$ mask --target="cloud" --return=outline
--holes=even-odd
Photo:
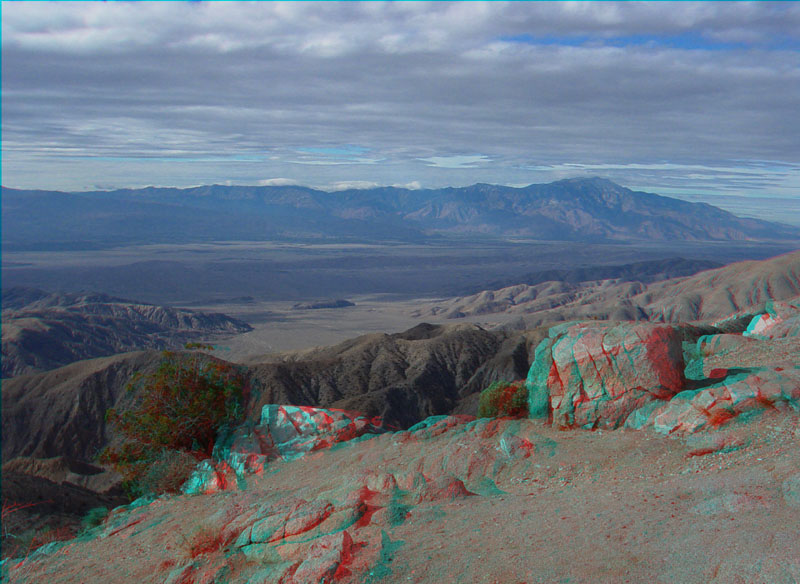
[[[410,190],[418,190],[422,188],[421,182],[417,181],[413,181],[402,184],[398,183],[391,185],[392,187],[405,189]]]
[[[488,157],[480,155],[473,155],[469,156],[437,156],[425,158],[421,158],[420,160],[428,163],[428,166],[451,169],[474,168],[479,164],[487,162],[490,160]]]
[[[286,178],[272,178],[270,179],[264,179],[257,181],[256,185],[263,186],[294,186],[300,184],[297,180]]]
[[[339,181],[323,187],[319,187],[323,190],[330,191],[336,191],[368,189],[374,188],[380,186],[379,183],[367,181]]]
[[[216,183],[258,184],[266,175],[305,184],[330,185],[344,182],[438,186],[485,182],[527,184],[580,174],[601,174],[632,187],[695,189],[742,195],[765,192],[783,196],[798,188],[800,159],[800,3],[293,3],[4,3],[2,7],[3,174],[6,185],[75,190],[102,183],[123,186]]]

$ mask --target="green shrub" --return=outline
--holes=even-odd
[[[528,392],[524,380],[515,382],[501,381],[495,382],[481,392],[479,400],[478,417],[528,417]]]
[[[120,414],[111,408],[106,415],[107,422],[125,437],[123,445],[105,448],[98,459],[101,463],[110,465],[124,477],[126,490],[132,498],[150,493],[157,494],[177,489],[174,484],[185,474],[191,458],[193,466],[198,461],[211,456],[218,433],[225,426],[232,425],[241,420],[248,395],[247,381],[239,370],[230,365],[197,354],[185,355],[165,352],[157,372],[147,376],[135,375],[127,390],[136,393],[136,400],[132,408]]]
[[[87,531],[102,524],[109,513],[109,509],[105,507],[97,507],[89,510],[85,516],[81,519],[81,531]]]

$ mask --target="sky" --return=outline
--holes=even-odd
[[[628,187],[717,204],[740,213],[800,222],[800,3],[628,2],[303,3],[299,2],[2,2],[2,185],[73,191],[129,187],[213,184],[302,184],[330,190],[378,185],[417,187],[461,186],[481,182],[519,186],[581,176],[603,176]]]

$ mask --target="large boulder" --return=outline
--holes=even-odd
[[[566,324],[551,328],[548,337],[538,346],[527,380],[529,395],[529,410],[531,417],[550,417],[554,425],[559,427],[616,428],[635,410],[654,400],[666,400],[684,389],[685,381],[681,330],[674,326],[658,324],[605,324],[584,322]]]

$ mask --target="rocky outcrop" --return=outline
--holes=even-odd
[[[547,417],[553,425],[562,428],[580,427],[585,429],[626,427],[635,429],[650,428],[665,434],[687,434],[718,427],[743,414],[772,409],[800,408],[800,366],[794,341],[799,310],[797,304],[790,302],[770,303],[767,314],[754,317],[746,333],[701,334],[716,327],[628,324],[570,323],[551,328],[547,339],[538,346],[527,380],[530,417]]]
[[[527,378],[529,393],[529,412],[532,417],[549,416],[555,426],[566,428],[576,427],[591,428],[615,428],[621,425],[631,412],[654,400],[665,400],[683,390],[685,382],[681,331],[676,327],[665,325],[636,324],[605,325],[593,323],[572,323],[551,328],[547,339],[537,347],[534,361]]]
[[[649,404],[631,413],[625,423],[625,427],[638,429],[650,427],[663,434],[687,434],[718,427],[746,413],[754,413],[767,409],[789,409],[800,410],[800,368],[767,367],[728,374],[722,381],[704,388],[682,391],[667,402],[657,402]]]

